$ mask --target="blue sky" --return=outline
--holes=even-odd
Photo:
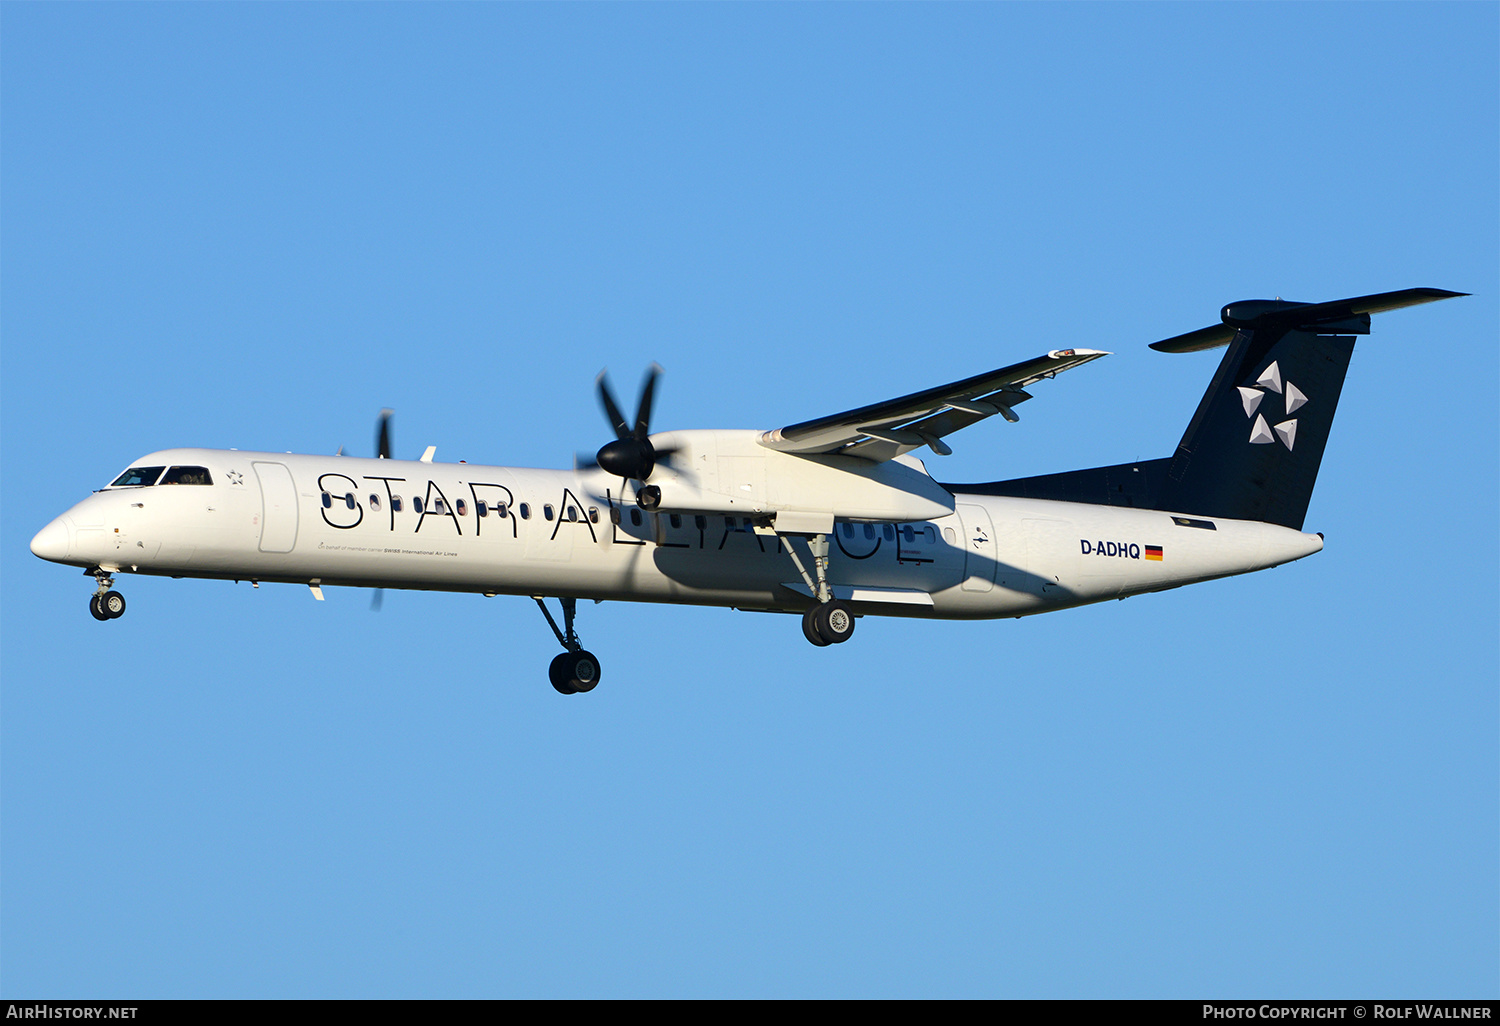
[[[1500,988],[1500,598],[1497,548],[1498,8],[1492,4],[1119,5],[10,5],[0,7],[0,983],[4,996],[1495,996]],[[35,530],[147,451],[176,445],[363,452],[382,406],[394,407],[397,455],[558,467],[609,438],[591,379],[606,364],[627,395],[650,360],[665,366],[653,427],[777,427],[1076,345],[1117,354],[1038,388],[1017,426],[988,422],[955,437],[940,479],[988,480],[1169,454],[1212,373],[1218,355],[1161,356],[1147,342],[1212,323],[1226,301],[1279,296],[1308,302],[1414,286],[1453,288],[1473,297],[1384,315],[1356,352],[1307,522],[1329,539],[1322,554],[1263,574],[1025,620],[948,624],[865,618],[850,645],[814,650],[791,617],[611,603],[583,608],[579,626],[605,677],[587,698],[561,699],[544,680],[556,643],[528,600],[396,592],[373,614],[364,592],[124,578],[129,615],[101,626],[85,610],[91,582],[26,550]]]

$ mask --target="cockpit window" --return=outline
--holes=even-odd
[[[128,470],[111,483],[111,487],[140,486],[147,486],[155,484],[157,479],[165,468],[157,465],[157,467],[135,467]]]
[[[211,485],[212,481],[207,468],[196,466],[172,466],[159,483],[163,485],[175,484],[188,485]]]

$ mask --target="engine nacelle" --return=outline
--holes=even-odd
[[[671,455],[659,460],[645,488],[637,491],[637,501],[645,508],[667,513],[736,515],[767,519],[783,512],[801,524],[829,519],[894,523],[934,519],[954,512],[954,497],[931,479],[921,461],[909,455],[878,463],[852,457],[829,455],[804,456],[777,452],[760,445],[757,431],[681,431],[651,436],[654,447]]]

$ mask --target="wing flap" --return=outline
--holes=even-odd
[[[1018,419],[1011,408],[1031,398],[1026,386],[1110,354],[1092,349],[1055,350],[1034,359],[891,400],[762,433],[760,444],[778,451],[802,454],[844,454],[880,463],[925,445],[944,456],[952,451],[940,440],[946,435],[997,414],[1011,421]]]

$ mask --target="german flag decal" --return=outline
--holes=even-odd
[[[1144,545],[1144,557],[1146,560],[1163,561],[1163,551],[1162,546]]]

